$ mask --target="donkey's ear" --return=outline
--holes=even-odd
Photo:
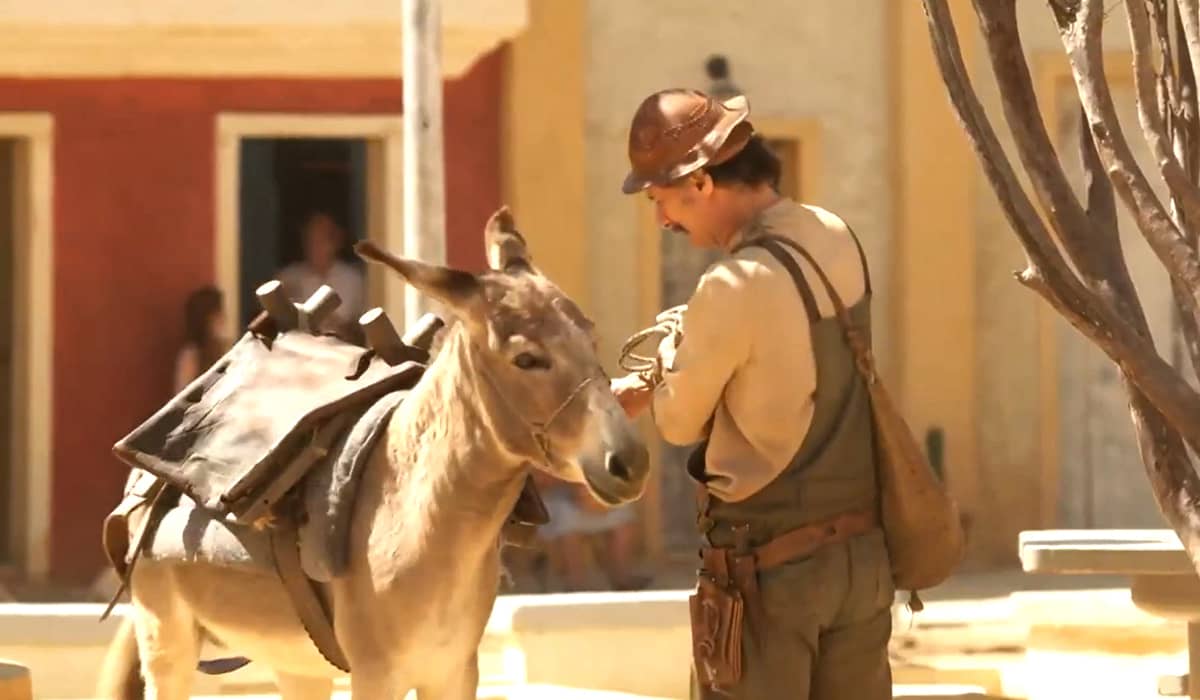
[[[421,292],[443,303],[459,314],[468,313],[481,295],[481,284],[474,274],[462,271],[396,256],[381,248],[372,241],[362,240],[354,244],[354,251],[364,259],[382,264],[397,272],[410,284]]]
[[[486,252],[489,265],[495,271],[532,271],[532,259],[529,253],[525,239],[517,230],[511,213],[507,206],[503,206],[490,217],[485,228],[485,238]]]

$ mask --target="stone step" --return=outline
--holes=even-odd
[[[502,685],[480,686],[477,696],[477,700],[686,700],[683,698],[668,698],[638,695],[620,692],[586,689],[544,684],[525,684],[521,685]],[[250,694],[192,696],[193,700],[278,700],[279,696],[270,692],[259,692]],[[352,700],[348,689],[337,689],[331,696],[332,700]],[[415,700],[415,693],[409,693],[403,700]]]
[[[686,700],[682,697],[674,698],[641,695],[612,691],[579,688],[548,684],[523,684],[521,685],[481,686],[477,696],[478,700]],[[1015,700],[1019,699],[989,693],[984,687],[969,685],[945,685],[897,684],[894,688],[894,699],[903,700]],[[278,696],[268,693],[250,695],[197,696],[195,700],[277,700]],[[333,700],[350,700],[349,690],[337,690],[333,695]],[[404,700],[415,700],[415,694],[410,694]]]
[[[898,700],[1018,700],[1015,698],[991,694],[981,687],[969,685],[916,685],[898,684],[894,686],[893,697]]]
[[[1049,651],[1141,655],[1183,653],[1186,649],[1186,626],[1181,622],[1164,619],[1141,610],[1133,603],[1128,590],[1106,590],[1058,592],[1019,592],[1011,595],[1015,614],[1027,622],[1029,631],[1026,644],[1029,653]]]
[[[892,675],[896,687],[965,686],[982,689],[980,691],[999,695],[1003,689],[1002,674],[997,668],[951,667],[950,668],[930,665],[911,665],[893,662]]]

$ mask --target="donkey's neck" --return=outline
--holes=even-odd
[[[465,329],[457,326],[448,330],[449,335],[433,363],[395,416],[389,429],[389,459],[383,461],[382,489],[391,491],[392,504],[376,514],[376,528],[381,517],[394,519],[393,527],[405,530],[417,539],[405,538],[413,554],[435,550],[452,552],[454,557],[470,559],[472,552],[494,554],[501,527],[516,501],[523,482],[526,461],[511,448],[515,417],[482,371]]]

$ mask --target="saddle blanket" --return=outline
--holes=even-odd
[[[358,485],[374,448],[385,433],[394,412],[407,395],[408,391],[398,391],[386,395],[359,413],[352,427],[343,433],[324,461],[314,465],[298,488],[302,494],[303,513],[298,530],[301,565],[306,575],[315,581],[326,582],[345,573],[349,560],[349,533]],[[275,572],[269,531],[227,520],[219,512],[201,507],[187,495],[182,495],[178,505],[165,513],[141,554],[143,558],[162,561],[200,561],[223,567]]]

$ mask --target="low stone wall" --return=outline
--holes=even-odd
[[[933,602],[915,619],[897,605],[893,641],[893,667],[896,684],[970,685],[991,694],[1030,698],[1091,697],[1085,689],[1153,691],[1157,673],[1186,671],[1183,624],[1160,620],[1136,609],[1125,590],[1020,593],[986,601]],[[480,648],[481,684],[492,688],[554,688],[601,689],[644,697],[686,699],[691,659],[686,590],[649,592],[502,596],[497,600]],[[98,622],[103,606],[90,604],[0,604],[0,655],[30,667],[36,699],[60,700],[92,697],[101,663],[126,607],[120,605],[108,621]],[[273,694],[273,681],[266,667],[252,664],[236,672],[216,677],[197,674],[194,695]],[[223,652],[209,648],[209,658]]]
[[[507,596],[498,600],[488,627],[488,637],[507,640],[505,645],[510,658],[520,659],[525,680],[530,683],[604,689],[657,697],[687,698],[691,647],[687,598],[691,591],[655,591],[635,594],[595,593]]]
[[[29,668],[32,678],[34,697],[40,700],[58,700],[92,698],[107,648],[125,613],[126,606],[119,605],[104,622],[98,621],[106,606],[98,604],[28,604],[8,603],[0,605],[0,657],[15,660]],[[252,664],[244,669],[218,677],[197,674],[194,694],[219,694],[234,686],[259,686],[273,682],[266,668]]]
[[[597,688],[654,697],[687,698],[690,647],[685,590],[634,594],[585,594],[501,596],[497,601],[480,648],[481,683],[491,685],[568,686],[578,688]],[[0,658],[14,659],[31,669],[36,698],[61,700],[92,697],[106,650],[127,609],[119,605],[107,621],[98,621],[105,606],[94,604],[0,604]],[[268,692],[274,681],[265,666],[252,664],[235,672],[219,676],[196,675],[195,695],[214,695],[237,692]],[[206,655],[220,655],[220,650],[208,648]]]

